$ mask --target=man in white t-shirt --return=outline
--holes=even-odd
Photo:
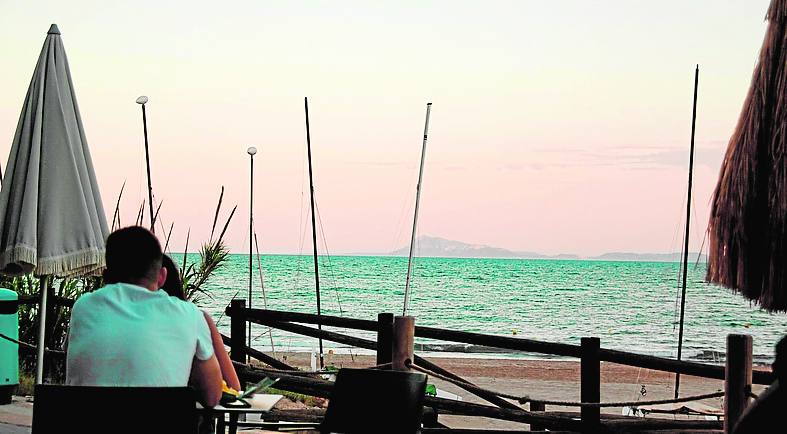
[[[75,303],[72,312],[67,351],[67,384],[84,386],[173,387],[187,386],[190,375],[203,403],[209,406],[217,405],[221,395],[221,375],[219,365],[213,351],[211,335],[203,314],[194,304],[171,297],[159,289],[166,279],[167,270],[162,267],[162,249],[156,237],[145,228],[134,226],[115,231],[107,238],[106,257],[105,286],[94,292],[82,295]]]

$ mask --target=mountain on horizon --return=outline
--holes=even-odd
[[[514,251],[502,248],[480,244],[470,244],[459,241],[430,236],[421,236],[416,241],[415,255],[421,257],[470,258],[507,258],[530,259],[558,259],[571,260],[582,259],[608,261],[677,262],[682,258],[681,253],[647,253],[613,252],[591,257],[584,257],[574,254],[566,254],[548,255],[530,251]],[[387,254],[391,256],[408,256],[410,247],[405,246]],[[699,262],[706,262],[707,258],[705,254],[700,255],[694,251],[689,257],[690,262],[696,262],[699,256]]]

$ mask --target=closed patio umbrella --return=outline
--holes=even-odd
[[[23,106],[7,163],[0,195],[0,272],[11,275],[33,272],[37,276],[56,276],[65,277],[97,274],[104,266],[104,242],[108,232],[105,214],[79,112],[67,60],[58,28],[53,24],[49,30],[37,63]],[[42,380],[42,370],[47,290],[45,277],[42,281],[37,370],[37,384]]]
[[[769,311],[787,311],[787,64],[787,0],[772,0],[767,13],[768,27],[751,82],[737,125],[730,140],[722,165],[719,180],[713,196],[709,226],[710,250],[707,279],[731,288]]]

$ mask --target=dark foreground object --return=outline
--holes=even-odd
[[[194,391],[190,388],[120,387],[86,387],[51,385],[36,385],[32,432],[36,434],[55,433],[152,433],[157,432],[193,434],[197,432],[197,420],[196,399]]]
[[[399,434],[417,433],[420,429],[426,384],[426,375],[406,372],[363,369],[341,369],[338,373],[323,424],[319,427],[322,433],[333,432],[350,434],[371,433],[369,432]]]
[[[771,434],[784,433],[787,429],[787,423],[785,420],[785,411],[787,411],[787,394],[778,381],[772,385],[752,404],[747,408],[735,427],[734,434]]]

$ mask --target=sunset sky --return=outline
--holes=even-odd
[[[0,0],[0,160],[3,170],[32,72],[51,22],[61,30],[85,128],[109,221],[122,183],[128,183],[121,205],[123,224],[132,223],[142,200],[147,197],[140,107],[134,102],[139,95],[149,95],[148,116],[154,189],[165,225],[175,222],[171,249],[181,251],[189,228],[193,247],[208,237],[220,188],[226,187],[225,212],[239,205],[226,239],[234,252],[248,250],[248,145],[260,149],[255,159],[255,220],[264,253],[309,253],[307,172],[303,96],[309,96],[316,195],[330,254],[389,252],[409,241],[426,102],[433,103],[418,233],[514,250],[595,255],[610,251],[663,252],[680,250],[685,204],[694,66],[700,64],[700,75],[692,251],[700,248],[721,159],[745,97],[764,32],[768,0],[702,1],[285,1],[189,2],[29,1]]]

